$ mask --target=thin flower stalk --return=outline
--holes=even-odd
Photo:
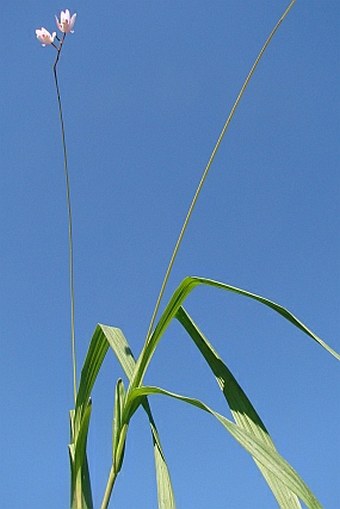
[[[75,23],[77,14],[75,13],[71,16],[70,11],[67,9],[60,12],[60,19],[55,15],[56,24],[58,28],[62,33],[61,39],[57,36],[56,32],[51,33],[44,27],[35,30],[36,36],[39,42],[44,46],[53,46],[57,51],[56,57],[53,66],[53,72],[55,84],[58,106],[59,117],[61,128],[63,155],[64,170],[66,191],[66,199],[68,219],[68,236],[69,258],[69,281],[70,303],[71,352],[72,360],[72,373],[73,383],[74,403],[76,403],[77,391],[76,347],[75,336],[75,320],[74,287],[73,233],[71,199],[67,149],[66,140],[61,97],[57,71],[58,65],[66,35],[74,32],[73,28]],[[56,39],[60,45],[55,44]]]
[[[76,356],[75,327],[75,309],[74,286],[74,267],[73,244],[73,227],[71,202],[70,183],[68,163],[68,157],[64,122],[61,97],[57,69],[63,45],[67,32],[65,31],[62,36],[53,67],[53,72],[55,83],[57,98],[60,124],[61,128],[63,155],[64,170],[66,190],[66,199],[68,219],[68,236],[69,258],[69,281],[70,303],[71,338],[72,371],[73,379],[73,384],[74,402],[76,402],[77,390],[77,379]]]

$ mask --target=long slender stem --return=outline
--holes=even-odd
[[[73,249],[73,238],[72,215],[69,174],[68,165],[68,160],[66,140],[61,97],[57,71],[58,63],[60,58],[62,47],[67,33],[64,33],[60,42],[59,48],[55,46],[57,50],[57,55],[53,67],[53,71],[57,97],[62,139],[63,152],[64,170],[66,190],[66,199],[68,218],[68,237],[69,259],[69,281],[70,303],[71,336],[71,348],[72,362],[73,382],[74,402],[76,402],[77,388],[76,352],[75,341],[75,316],[74,293],[74,272]]]
[[[194,209],[215,157],[232,119],[246,89],[265,51],[279,27],[297,0],[292,0],[278,21],[265,42],[258,55],[243,84],[223,127],[204,170],[199,183],[192,200],[174,248],[167,268],[165,274],[150,322],[146,337],[146,341],[150,338],[161,302],[163,296],[179,249],[181,244],[189,222]]]

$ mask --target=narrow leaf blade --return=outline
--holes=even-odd
[[[253,457],[273,474],[305,503],[309,509],[322,509],[322,506],[315,496],[296,472],[275,450],[256,438],[250,433],[220,414],[216,412],[199,400],[174,393],[158,387],[151,387],[141,386],[132,390],[129,396],[132,401],[144,396],[157,395],[164,395],[179,400],[196,407],[214,416],[245,449]]]
[[[182,304],[192,291],[196,287],[201,285],[214,287],[238,294],[256,301],[270,308],[283,317],[311,338],[338,360],[340,360],[340,354],[333,349],[287,309],[271,300],[261,296],[231,285],[210,279],[190,276],[185,278],[180,284],[174,292],[163,312],[157,324],[155,329],[147,340],[138,359],[137,364],[131,386],[136,387],[141,385],[148,366],[159,342],[174,317]]]
[[[273,442],[265,426],[248,398],[229,369],[204,335],[183,307],[180,307],[176,315],[177,320],[181,323],[192,339],[206,361],[212,371],[221,390],[229,406],[234,419],[237,424],[251,434],[270,448],[276,450]],[[296,496],[266,468],[255,460],[257,465],[261,471],[270,487],[279,504],[282,509],[301,509],[301,506]]]
[[[142,405],[148,417],[152,437],[154,453],[156,474],[157,486],[158,505],[159,509],[176,509],[175,499],[169,470],[166,461],[160,440],[159,434],[147,398],[142,399]],[[121,330],[107,325],[99,324],[101,331],[110,345],[122,367],[129,380],[131,380],[135,371],[136,363],[133,354],[127,341]]]
[[[249,298],[258,302],[273,310],[291,323],[311,338],[338,360],[340,360],[340,355],[287,309],[277,303],[262,296],[234,286],[221,282],[206,278],[189,276],[184,279],[177,288],[173,294],[160,319],[153,334],[148,343],[149,349],[152,342],[152,349],[164,332],[182,304],[195,287],[202,285],[209,286],[231,292]]]

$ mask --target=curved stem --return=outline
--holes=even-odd
[[[71,350],[72,360],[73,384],[74,402],[76,402],[77,388],[76,354],[75,341],[75,316],[74,293],[74,273],[73,250],[73,239],[72,216],[70,186],[67,149],[61,97],[57,72],[57,68],[66,34],[64,33],[60,42],[59,48],[57,48],[57,55],[53,67],[53,71],[57,96],[60,123],[61,128],[63,152],[64,170],[66,189],[66,199],[68,218],[68,236],[69,258],[69,280],[70,302],[71,337]]]
[[[150,322],[146,337],[146,341],[149,339],[152,332],[160,305],[163,296],[179,249],[181,244],[189,222],[194,209],[215,157],[236,110],[249,83],[264,53],[276,32],[283,21],[297,0],[292,0],[276,24],[265,42],[258,55],[245,80],[226,120],[204,170],[202,176],[192,200],[171,256],[160,290]]]

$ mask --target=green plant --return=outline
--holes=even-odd
[[[54,42],[55,36],[40,30],[37,36],[56,48],[57,54],[53,69],[56,87],[62,135],[67,204],[68,209],[71,313],[71,339],[75,408],[70,413],[71,438],[69,448],[71,471],[71,509],[92,509],[93,505],[86,447],[91,413],[91,393],[105,357],[109,350],[115,354],[128,381],[127,388],[120,377],[116,382],[112,441],[112,464],[100,509],[106,509],[109,505],[110,497],[118,475],[123,465],[125,448],[130,422],[139,406],[143,408],[149,421],[155,458],[159,509],[175,509],[175,499],[169,471],[148,397],[156,394],[174,398],[212,415],[252,457],[272,491],[280,507],[284,509],[301,509],[300,500],[311,509],[323,507],[302,479],[277,451],[265,426],[251,403],[231,372],[183,306],[188,295],[200,284],[234,293],[259,303],[271,309],[315,341],[339,361],[340,356],[289,311],[280,305],[264,297],[228,284],[201,277],[186,277],[177,287],[160,317],[158,313],[167,283],[192,214],[217,152],[244,93],[263,55],[279,27],[296,1],[292,0],[266,40],[240,90],[211,154],[189,208],[164,277],[151,319],[141,354],[135,359],[129,344],[122,331],[118,328],[99,324],[95,329],[81,373],[80,380],[77,387],[74,322],[73,253],[71,204],[66,143],[61,99],[58,81],[57,67],[66,35],[74,25],[75,17],[70,18],[70,12],[62,13],[59,27],[63,34],[58,46]],[[145,374],[160,341],[173,319],[179,322],[205,359],[222,392],[234,420],[230,420],[215,411],[199,400],[170,392],[162,388],[143,385]]]

